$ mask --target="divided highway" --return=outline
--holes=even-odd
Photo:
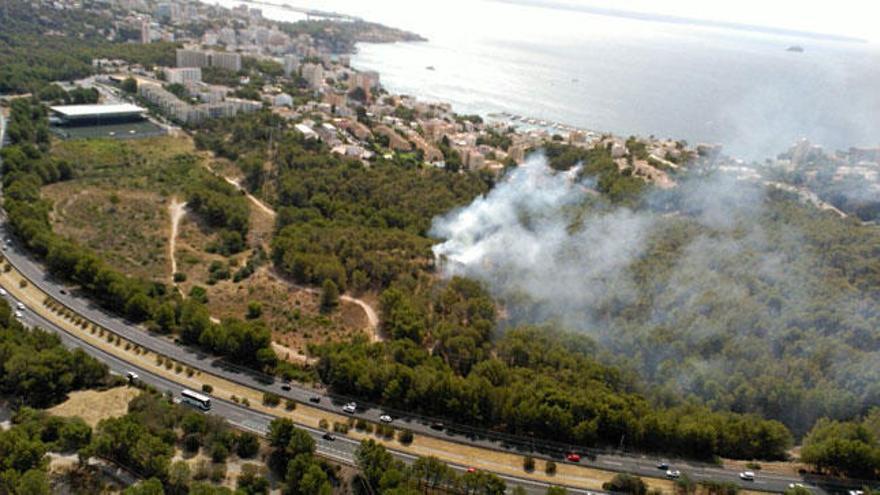
[[[351,400],[292,383],[286,385],[272,377],[234,368],[205,353],[178,345],[167,338],[151,334],[144,329],[108,314],[87,299],[78,296],[54,279],[14,241],[5,246],[3,256],[33,285],[85,318],[140,346],[196,369],[261,392],[271,392],[281,397],[339,413],[342,405]],[[122,374],[133,369],[143,381],[162,391],[170,391],[178,396],[183,386],[99,349],[72,335],[39,315],[36,308],[30,308],[22,317],[25,323],[53,331],[60,335],[66,346],[80,348],[108,365],[114,372]],[[792,483],[804,483],[799,477],[758,473],[756,481],[746,482],[739,479],[737,472],[708,464],[687,461],[673,462],[676,469],[696,480],[730,481],[746,489],[776,492],[784,491]],[[406,428],[418,434],[474,446],[524,455],[528,451],[518,450],[509,442],[493,439],[476,430],[467,435],[431,429],[433,420],[398,411],[386,411],[396,418],[393,426]],[[580,463],[602,470],[623,472],[651,477],[662,477],[653,457],[610,454],[599,454]],[[238,427],[265,435],[272,416],[213,396],[212,413],[222,416]],[[306,427],[316,439],[319,453],[342,462],[352,464],[357,441],[338,434],[336,441],[323,440],[321,431]],[[543,493],[548,485],[544,482],[499,474],[511,486],[521,486],[531,493]],[[376,407],[361,407],[355,416],[377,423],[384,410]],[[5,212],[0,210],[0,237],[8,239]],[[0,113],[0,147],[2,147],[5,130],[5,120]],[[398,457],[406,461],[412,461],[413,455],[389,449]],[[313,396],[321,396],[321,401],[317,405],[308,401]],[[596,493],[570,486],[574,493]],[[821,488],[810,486],[815,493],[825,493]],[[522,444],[528,445],[529,440],[517,439]],[[458,431],[470,430],[457,427],[451,428]],[[532,441],[532,445],[541,445],[541,441]],[[468,466],[452,466],[461,470]],[[567,462],[557,457],[555,462]]]

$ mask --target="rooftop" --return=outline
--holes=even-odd
[[[70,105],[54,106],[50,107],[51,111],[65,117],[76,117],[106,115],[116,115],[138,113],[142,113],[146,111],[145,109],[135,105],[134,104],[108,104],[104,105],[98,104]]]

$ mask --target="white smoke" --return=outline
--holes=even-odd
[[[465,207],[434,219],[431,235],[444,240],[432,248],[443,276],[463,275],[483,283],[503,306],[510,324],[555,322],[568,329],[583,331],[603,344],[613,355],[629,357],[651,381],[702,396],[720,407],[746,409],[763,407],[758,395],[750,396],[747,389],[725,389],[745,380],[759,383],[768,372],[787,380],[785,366],[766,370],[751,364],[790,352],[827,359],[829,363],[859,363],[862,375],[853,374],[854,367],[829,369],[826,377],[841,384],[854,395],[848,406],[831,410],[818,401],[802,409],[773,413],[798,428],[807,428],[819,413],[847,417],[872,397],[880,396],[880,388],[859,381],[858,376],[880,376],[878,353],[859,353],[839,340],[843,337],[800,338],[792,325],[816,326],[829,334],[865,327],[870,310],[854,305],[861,295],[848,290],[839,294],[814,285],[817,276],[809,274],[822,264],[798,227],[779,220],[780,206],[768,207],[767,190],[758,183],[738,180],[729,175],[692,173],[673,190],[650,193],[637,210],[611,205],[592,188],[591,178],[581,179],[578,168],[563,173],[552,171],[543,155],[532,155],[525,164],[509,173],[490,192]],[[807,323],[818,310],[830,313],[815,323]]]
[[[641,254],[651,222],[650,215],[638,214],[625,208],[603,210],[594,204],[597,199],[589,180],[578,181],[579,168],[563,173],[552,171],[543,155],[535,154],[522,166],[513,171],[491,191],[468,206],[435,220],[430,234],[447,240],[433,247],[445,275],[464,275],[487,283],[497,296],[505,299],[525,295],[538,313],[530,315],[532,320],[554,319],[574,328],[582,328],[594,319],[597,310],[614,301],[629,301],[634,295],[632,284],[625,275],[627,267]]]

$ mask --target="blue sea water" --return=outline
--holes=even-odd
[[[686,24],[632,19],[550,7],[479,0],[441,2],[374,0],[368,2],[285,0],[291,4],[350,14],[419,33],[429,39],[425,43],[361,44],[351,63],[358,68],[380,71],[382,84],[392,92],[410,94],[428,100],[449,101],[458,112],[484,114],[503,111],[622,135],[637,134],[723,144],[729,154],[748,159],[770,158],[802,137],[832,149],[880,145],[880,48],[877,44],[804,38]],[[786,50],[793,45],[802,46],[803,53]]]

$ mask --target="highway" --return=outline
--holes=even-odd
[[[74,349],[78,348],[107,365],[112,373],[123,376],[131,370],[138,375],[138,380],[163,392],[171,392],[175,397],[179,396],[184,387],[174,382],[118,358],[73,336],[29,309],[24,312],[20,321],[28,326],[41,328],[56,333],[67,348]],[[212,407],[209,413],[222,417],[235,427],[244,430],[251,431],[262,436],[267,435],[269,424],[275,417],[212,396]],[[299,427],[310,433],[315,440],[317,453],[321,456],[345,464],[354,465],[354,454],[359,442],[341,435],[335,435],[335,440],[327,440],[323,438],[324,431],[300,425]],[[529,494],[540,495],[545,493],[548,485],[537,481],[502,475],[509,487],[522,486]],[[407,463],[414,461],[415,456],[389,449],[395,457]],[[573,488],[569,488],[570,492],[586,495],[602,493]],[[464,473],[468,466],[452,465],[454,469]],[[14,306],[19,301],[8,295],[4,297]]]
[[[86,299],[54,280],[13,241],[3,253],[8,261],[36,286],[78,313],[132,342],[194,368],[261,391],[270,391],[280,396],[338,413],[349,398],[330,395],[326,392],[291,383],[289,392],[282,389],[283,383],[267,376],[235,369],[219,360],[200,351],[175,344],[172,340],[156,335],[108,314]],[[378,423],[380,415],[389,412],[395,419],[394,426],[407,428],[417,433],[493,449],[513,451],[523,455],[527,453],[512,445],[483,436],[453,434],[448,430],[457,428],[446,422],[447,430],[442,432],[431,429],[432,419],[408,417],[397,411],[389,411],[376,407],[366,407],[360,402],[356,416]],[[674,468],[696,480],[730,481],[754,490],[769,491],[784,491],[790,483],[805,483],[799,478],[758,473],[757,479],[751,483],[740,480],[737,472],[698,462],[670,459]],[[31,310],[25,314],[31,324],[55,331],[61,335],[66,344],[83,348],[121,374],[133,369],[147,382],[162,391],[171,390],[176,396],[183,387],[90,346],[38,316]],[[657,457],[598,454],[594,458],[584,457],[580,463],[605,470],[625,472],[652,477],[661,477],[663,473],[656,468]],[[214,407],[213,413],[223,416],[236,426],[263,434],[272,418],[268,415],[213,397]],[[317,430],[312,430],[318,441],[320,454],[350,464],[356,442],[340,435],[334,443],[321,439]],[[508,479],[509,484],[515,481],[528,484],[532,489],[543,484],[522,479]],[[7,237],[4,215],[0,228],[0,236]],[[321,397],[321,402],[317,404],[308,401],[315,396]],[[548,456],[559,463],[566,461],[560,456]],[[399,457],[406,458],[407,454],[396,452]],[[549,457],[536,453],[531,453],[536,457]],[[823,493],[817,487],[815,493]]]
[[[196,369],[262,392],[272,392],[284,398],[339,413],[343,404],[353,399],[330,394],[295,383],[289,383],[289,390],[282,389],[283,383],[272,377],[233,367],[199,350],[184,347],[163,336],[151,334],[144,329],[107,313],[71,288],[65,286],[54,279],[13,240],[4,250],[3,255],[18,271],[34,285],[80,315],[145,348]],[[563,464],[565,453],[571,446],[513,437],[504,438],[487,432],[445,422],[446,428],[442,431],[431,429],[434,419],[421,417],[405,412],[384,409],[360,402],[356,416],[378,424],[380,415],[387,413],[394,417],[394,427],[410,429],[418,434],[485,448],[550,459]],[[758,473],[755,481],[741,481],[737,472],[710,464],[669,458],[672,467],[698,481],[733,482],[746,489],[776,492],[784,491],[792,483],[807,483],[799,477]],[[178,384],[134,366],[76,338],[39,316],[30,307],[25,316],[27,323],[59,333],[67,346],[79,347],[109,365],[114,372],[121,373],[134,369],[144,381],[163,391],[170,390],[177,396],[182,387]],[[656,468],[657,457],[626,454],[604,454],[582,449],[575,449],[583,454],[581,464],[608,471],[617,471],[651,477],[662,477],[664,473]],[[213,413],[224,417],[238,427],[264,434],[272,416],[214,397]],[[318,441],[318,450],[322,455],[351,464],[356,442],[341,435],[333,442],[322,440],[320,431],[309,429]],[[502,476],[511,485],[520,485],[535,493],[543,493],[546,483],[516,477]],[[0,237],[7,239],[5,212],[0,211]],[[6,122],[0,114],[0,147]],[[395,455],[405,460],[411,460],[411,455],[394,450]],[[320,396],[320,403],[310,403],[309,398]],[[825,493],[821,488],[810,486],[815,493]],[[589,493],[583,490],[570,489],[582,493]],[[453,466],[463,470],[468,466]]]

